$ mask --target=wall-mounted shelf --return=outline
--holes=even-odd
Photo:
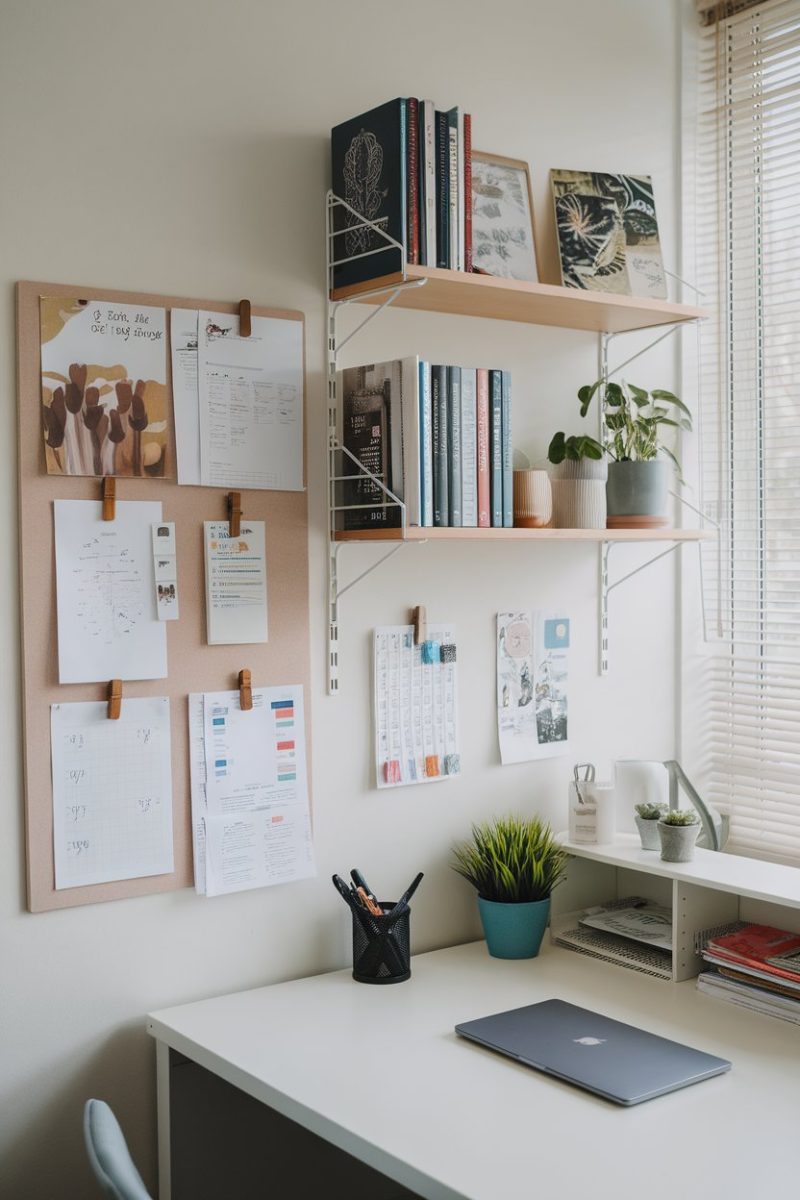
[[[692,542],[710,539],[713,535],[710,531],[672,528],[642,529],[572,529],[552,528],[530,529],[522,528],[426,527],[409,526],[404,529],[348,530],[334,532],[337,542],[417,542],[445,540],[505,540],[538,542],[555,541],[572,541],[593,543],[616,542]]]
[[[380,304],[387,292],[401,288],[393,303],[394,307],[485,318],[601,333],[618,333],[698,320],[709,315],[706,309],[687,305],[500,278],[477,274],[406,264],[404,270],[359,284],[330,291],[330,301]]]
[[[616,334],[658,328],[652,346],[683,326],[708,316],[705,309],[683,304],[581,290],[408,264],[405,244],[389,236],[382,227],[366,219],[330,190],[326,196],[328,311],[327,315],[329,548],[328,561],[328,692],[338,693],[339,599],[351,588],[409,543],[444,540],[551,542],[564,541],[596,544],[599,551],[599,671],[605,675],[609,666],[609,595],[617,586],[688,542],[698,543],[711,535],[707,531],[678,529],[626,530],[423,528],[407,526],[404,503],[339,444],[338,435],[337,373],[340,351],[379,312],[387,306],[577,330],[600,335],[600,376],[607,378],[649,349],[645,347],[610,372],[608,364],[608,347]],[[353,466],[383,490],[385,506],[400,509],[399,529],[339,530],[341,506],[337,501],[337,485],[353,473]],[[336,266],[391,249],[396,255],[397,271],[343,288],[333,288]],[[616,544],[654,542],[671,544],[616,580],[609,580],[609,558]],[[379,558],[342,587],[339,581],[339,555],[345,544],[372,543],[384,547]],[[378,246],[348,260],[340,241],[345,228],[336,229],[336,213],[347,213],[348,228],[369,228]],[[343,339],[338,337],[337,318],[342,307],[362,303],[373,307]]]

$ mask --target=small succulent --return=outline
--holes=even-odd
[[[673,810],[666,813],[661,819],[663,824],[674,826],[687,826],[694,825],[699,823],[699,818],[695,810]]]
[[[642,820],[657,820],[662,818],[667,811],[667,806],[660,802],[646,801],[635,805],[635,811]]]

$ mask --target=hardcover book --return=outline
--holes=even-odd
[[[461,455],[462,477],[462,524],[466,527],[476,527],[478,522],[477,497],[477,415],[476,370],[469,368],[461,368]]]
[[[491,527],[503,527],[503,460],[502,437],[502,372],[498,370],[489,370],[489,396],[490,418],[489,424],[490,444],[490,489]]]
[[[447,527],[449,519],[448,462],[447,457],[448,423],[447,386],[446,367],[434,364],[431,369],[432,439],[433,473],[434,526]]]
[[[448,413],[448,437],[447,441],[448,457],[449,526],[462,527],[462,476],[461,443],[462,432],[461,425],[461,369],[457,367],[447,367]]]
[[[402,465],[402,361],[398,361],[351,368],[342,371],[342,444],[353,458],[343,454],[342,474],[353,479],[343,484],[341,498],[344,509],[344,529],[398,528],[402,523],[400,507],[392,502],[379,485],[359,470],[359,463],[400,499],[404,499]]]
[[[450,266],[449,252],[450,248],[449,233],[449,182],[450,178],[449,155],[449,134],[448,113],[436,110],[436,121],[436,238],[437,254],[436,265],[442,269]]]
[[[421,103],[420,110],[421,115],[420,124],[422,191],[420,199],[420,207],[421,221],[424,226],[424,256],[421,260],[424,265],[437,266],[437,242],[436,223],[437,211],[436,188],[436,151],[435,106],[433,101],[426,100]]]
[[[420,362],[419,367],[420,438],[420,462],[422,525],[432,527],[434,523],[433,494],[433,447],[432,438],[433,428],[431,394],[431,367],[429,362]]]
[[[501,374],[502,384],[502,431],[501,435],[503,512],[503,526],[508,528],[513,527],[513,479],[512,458],[513,454],[512,435],[511,372],[503,370]]]
[[[489,392],[489,371],[480,367],[476,372],[476,393],[477,461],[478,527],[487,528],[491,526],[490,448],[490,415]]]
[[[419,200],[420,196],[419,161],[419,121],[418,117],[419,103],[416,98],[408,98],[407,103],[407,176],[407,261],[411,264],[420,263],[420,209]]]
[[[334,210],[334,230],[343,232],[333,240],[335,260],[353,258],[334,268],[334,287],[339,288],[403,269],[400,251],[390,246],[382,251],[383,239],[371,228],[358,228],[361,219],[367,219],[402,244],[406,242],[406,167],[407,161],[406,100],[398,98],[335,127],[331,133],[332,189],[355,213],[337,205]]]

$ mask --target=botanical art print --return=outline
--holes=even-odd
[[[527,164],[515,160],[493,159],[488,156],[472,154],[472,239],[474,267],[491,275],[534,282],[538,279],[533,234],[533,224]]]
[[[551,174],[563,286],[664,300],[667,294],[651,178],[647,176],[631,176],[606,173],[553,170]]]
[[[164,477],[168,472],[167,456],[171,418],[166,382],[166,314],[163,308],[61,296],[40,298],[42,413],[47,472],[51,474],[81,476]]]

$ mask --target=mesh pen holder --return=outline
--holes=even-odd
[[[352,909],[353,955],[353,979],[359,982],[370,984],[390,984],[402,982],[410,978],[410,908],[406,905],[396,917],[390,914],[395,902],[379,901],[380,907],[384,909],[385,915],[380,917],[371,915],[367,910]]]

